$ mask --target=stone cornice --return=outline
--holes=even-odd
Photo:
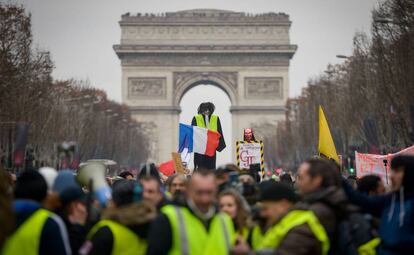
[[[133,16],[129,13],[123,14],[120,23],[121,26],[128,25],[169,25],[167,26],[176,25],[188,25],[219,24],[217,25],[223,24],[230,25],[228,24],[241,25],[255,25],[260,24],[264,25],[268,24],[287,25],[289,26],[291,23],[287,14],[283,13],[276,13],[272,12],[260,14],[252,14],[241,12],[236,12],[223,10],[205,9],[197,9],[193,10],[189,10],[174,12],[169,12],[157,14],[153,13],[139,13]]]
[[[113,48],[118,55],[128,53],[148,53],[152,52],[161,53],[179,53],[183,52],[188,53],[199,53],[203,52],[208,53],[235,53],[239,52],[243,53],[250,52],[256,52],[261,53],[265,52],[272,53],[285,53],[293,55],[297,49],[297,45],[287,44],[289,45],[124,45],[113,45]]]
[[[209,53],[201,52],[187,53],[119,53],[118,56],[120,57],[122,66],[215,66],[213,67],[223,66],[289,66],[289,60],[293,54],[271,53],[251,53],[249,52],[237,53],[232,52],[228,53]]]
[[[240,113],[247,112],[245,113],[255,112],[259,112],[257,113],[263,112],[267,113],[272,112],[281,114],[285,112],[285,107],[283,106],[231,106],[230,108],[230,112],[233,113]]]

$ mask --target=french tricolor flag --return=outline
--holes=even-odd
[[[221,135],[217,132],[203,128],[195,126],[187,125],[180,123],[179,128],[179,152],[181,152],[187,148],[189,152],[194,152],[200,154],[206,155],[211,157],[215,155],[216,150],[219,144],[219,140]]]

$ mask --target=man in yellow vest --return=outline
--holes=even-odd
[[[14,193],[15,196],[14,209],[16,220],[16,224],[14,232],[8,239],[0,253],[3,255],[15,255],[20,254],[25,255],[48,254],[63,254],[61,255],[71,254],[71,251],[66,228],[61,218],[49,211],[42,208],[41,204],[46,197],[48,188],[45,179],[36,171],[25,171],[19,177],[16,182]]]
[[[284,184],[280,183],[271,180],[260,183],[260,188],[259,209],[260,218],[263,222],[263,224],[258,224],[253,227],[250,232],[248,239],[248,243],[252,250],[257,251],[266,235],[268,230],[277,225],[281,220],[288,212],[297,200],[297,196],[292,188]]]
[[[235,242],[235,230],[231,218],[227,215],[223,213],[219,213],[214,203],[216,198],[217,188],[214,175],[211,171],[205,170],[198,170],[192,176],[187,191],[187,205],[182,207],[173,205],[164,206],[161,211],[162,213],[152,225],[149,235],[148,255],[212,255],[225,255],[230,254],[230,250]]]
[[[154,205],[147,201],[141,201],[142,195],[142,188],[137,182],[130,180],[120,180],[114,183],[113,188],[112,200],[103,213],[101,219],[90,231],[87,237],[88,240],[81,249],[81,254],[98,255],[143,255],[146,253],[148,228],[152,220],[156,218],[156,209]]]
[[[336,227],[344,206],[346,202],[345,195],[340,187],[340,177],[336,167],[332,162],[319,158],[313,158],[302,163],[298,170],[297,185],[301,198],[277,224],[268,229],[256,249],[257,254],[268,254],[268,253],[280,255],[294,254],[313,255],[327,255],[336,236]],[[245,254],[243,248],[237,247],[241,250],[236,250],[235,254]],[[274,207],[273,210],[279,210]]]
[[[226,147],[220,120],[218,116],[214,114],[215,107],[213,103],[209,102],[205,102],[200,104],[198,108],[198,114],[193,117],[192,121],[192,125],[195,126],[206,128],[210,130],[218,132],[221,136],[219,142],[219,144],[216,150],[220,152]],[[194,155],[194,169],[204,168],[207,169],[216,169],[216,154],[212,157],[196,153]]]

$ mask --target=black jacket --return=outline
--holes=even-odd
[[[197,169],[199,168],[214,169],[216,168],[216,154],[212,157],[205,155],[194,153],[194,168]],[[216,150],[217,151],[221,152],[226,146],[222,129],[220,120],[218,117],[217,124],[217,132],[221,135],[219,140],[219,144]],[[192,120],[192,125],[196,127],[196,119],[194,116]]]

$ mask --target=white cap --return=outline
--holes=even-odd
[[[51,191],[55,180],[58,174],[56,170],[54,168],[48,167],[43,167],[39,169],[39,172],[43,177],[46,181],[48,188],[49,193]]]

